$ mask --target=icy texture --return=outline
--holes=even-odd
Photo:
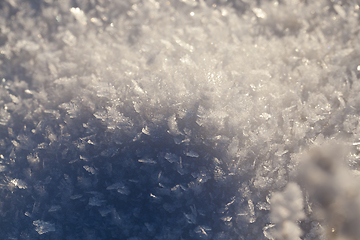
[[[357,1],[315,1],[185,0],[164,1],[52,0],[2,0],[0,6],[0,239],[212,239],[216,240],[285,238],[284,232],[292,239],[318,239],[326,235],[331,239],[357,239],[359,189],[352,179],[359,175],[360,109],[360,70],[359,7]],[[311,156],[307,149],[330,140],[348,145],[345,166],[330,173],[313,163],[303,165],[306,170],[299,170],[305,156]],[[300,214],[301,198],[304,202],[304,217],[278,216],[282,209]],[[325,165],[336,166],[340,158],[332,158]],[[329,193],[334,202],[320,196],[320,192]],[[297,181],[302,190],[292,183]]]
[[[34,225],[36,226],[35,230],[41,235],[46,233],[55,231],[55,225],[51,223],[40,220],[37,220],[33,222],[33,226]]]
[[[356,169],[355,174],[351,173],[344,165],[343,157],[344,147],[332,142],[320,142],[319,139],[311,150],[307,158],[303,159],[302,170],[300,175],[302,180],[309,192],[310,198],[318,207],[314,209],[314,216],[326,223],[325,228],[325,232],[328,239],[340,240],[341,239],[360,239],[360,231],[358,224],[360,221],[360,207],[359,176]]]
[[[302,233],[301,229],[298,225],[298,221],[303,220],[305,216],[303,209],[303,204],[302,193],[299,186],[297,184],[290,182],[286,187],[283,192],[279,193],[274,193],[271,199],[271,220],[275,225],[275,229],[273,235],[274,239],[285,240],[299,240]]]

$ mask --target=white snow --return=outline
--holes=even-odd
[[[47,234],[52,239],[257,239],[359,239],[360,194],[357,178],[359,172],[360,112],[360,73],[359,5],[356,1],[298,0],[285,1],[215,0],[153,0],[149,1],[51,0],[36,1],[0,0],[0,128],[0,215],[5,219],[0,224],[4,239],[37,239],[39,234]],[[344,147],[328,147],[329,142],[340,145]]]

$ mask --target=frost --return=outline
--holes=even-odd
[[[271,221],[275,224],[275,228],[273,234],[274,238],[279,240],[284,239],[295,240],[299,240],[302,233],[301,229],[298,225],[298,222],[306,217],[303,210],[303,204],[302,193],[299,187],[296,183],[289,183],[286,187],[283,192],[279,193],[274,193],[270,200],[271,204]]]
[[[109,208],[105,208],[103,209],[99,209],[99,213],[100,213],[102,217],[104,217],[111,213],[113,210],[114,209]]]
[[[62,40],[64,43],[70,46],[75,46],[77,42],[77,40],[75,36],[68,30],[63,34]]]
[[[37,221],[33,221],[33,225],[36,226],[35,230],[41,235],[50,232],[54,232],[55,230],[55,224],[48,222],[47,222],[40,220],[35,220]]]
[[[137,160],[141,163],[150,164],[156,164],[157,162],[152,159],[148,158],[145,158]]]
[[[181,0],[181,2],[183,2],[188,5],[194,7],[198,5],[198,2],[195,0]]]
[[[70,118],[76,118],[80,112],[80,108],[78,104],[75,102],[71,102],[69,103],[64,103],[60,105],[60,107],[66,110]]]
[[[171,163],[178,163],[180,161],[180,157],[174,154],[170,153],[166,153],[165,155],[165,159],[169,161]]]
[[[9,120],[10,120],[11,116],[10,112],[9,114],[5,109],[0,109],[0,125],[7,125]]]
[[[144,126],[146,127],[142,128],[142,133],[144,133],[146,135],[150,135],[150,130],[148,126]]]
[[[79,199],[84,195],[78,194],[76,195],[70,196],[70,199],[73,200]]]
[[[184,215],[186,219],[189,224],[196,224],[197,213],[196,208],[195,206],[190,206],[191,212],[192,213],[184,213]]]
[[[106,188],[108,190],[117,190],[117,192],[121,194],[128,195],[130,194],[130,192],[128,188],[129,187],[126,187],[123,183],[119,182],[120,183],[115,183],[111,185]]]
[[[80,24],[85,25],[87,24],[87,20],[85,15],[83,11],[79,8],[77,8],[79,7],[75,8],[74,7],[70,9],[70,11],[76,19]]]
[[[99,82],[96,89],[97,91],[97,95],[98,97],[109,98],[111,99],[116,93],[116,90],[114,86],[110,83],[103,82]]]
[[[26,181],[25,183],[23,180],[18,179],[14,179],[10,181],[14,186],[19,188],[20,189],[26,189],[27,187]]]
[[[107,202],[104,200],[99,199],[99,196],[93,196],[95,197],[91,197],[89,200],[89,206],[101,206]]]
[[[141,95],[145,94],[145,92],[139,85],[136,81],[132,80],[132,82],[134,86],[134,91],[137,95]]]
[[[333,6],[336,12],[344,19],[346,19],[346,13],[344,9],[339,5],[338,4],[334,4],[334,6]]]
[[[168,124],[170,133],[175,136],[180,134],[180,132],[178,128],[178,125],[176,120],[176,116],[174,115],[172,116],[168,119]]]
[[[16,48],[21,49],[23,49],[29,52],[34,52],[40,48],[39,45],[34,42],[25,40],[20,40],[18,43],[17,41]]]
[[[308,154],[303,157],[302,171],[300,177],[306,184],[311,199],[318,204],[314,210],[319,220],[323,220],[325,229],[325,233],[329,239],[357,239],[360,235],[358,227],[352,224],[359,221],[360,198],[358,179],[344,164],[343,159],[346,148],[331,141],[319,142],[311,150]]]
[[[194,158],[198,158],[199,156],[199,154],[194,151],[189,151],[185,153],[186,156]]]
[[[116,1],[56,0],[32,1],[0,0],[0,137],[0,214],[4,219],[1,231],[5,239],[37,239],[32,221],[42,218],[48,222],[38,222],[40,227],[56,223],[56,239],[298,239],[359,239],[359,190],[358,181],[360,166],[360,81],[359,7],[356,1],[319,1],[185,0]],[[343,156],[322,145],[329,141],[346,145]],[[311,149],[315,146],[322,150],[316,153]]]
[[[267,15],[266,14],[261,8],[253,8],[252,10],[258,18],[266,18]]]
[[[194,230],[200,238],[208,238],[210,237],[209,234],[211,232],[211,228],[207,226],[197,226]]]
[[[247,202],[243,203],[237,214],[237,219],[242,222],[250,223],[254,223],[256,220],[254,204],[253,204],[252,200],[249,199]],[[228,204],[227,208],[229,206]]]
[[[179,38],[175,36],[173,37],[176,43],[186,50],[190,51],[188,52],[193,52],[194,48],[193,46],[183,41]]]
[[[37,153],[33,154],[31,154],[27,156],[27,158],[28,162],[32,165],[36,165],[41,162],[40,161],[40,160]]]
[[[82,167],[88,172],[92,174],[96,174],[97,172],[95,168],[85,165]]]
[[[3,165],[0,165],[0,172],[3,172],[8,171],[8,167]]]
[[[56,212],[60,210],[61,210],[61,206],[57,205],[53,205],[53,207],[52,205],[48,211],[49,212]]]

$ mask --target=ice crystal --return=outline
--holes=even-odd
[[[55,229],[55,224],[49,223],[51,222],[47,222],[40,220],[35,220],[37,221],[33,221],[33,225],[37,226],[36,227],[35,230],[41,235],[49,232],[53,232],[57,229]]]
[[[295,239],[318,239],[325,236],[330,239],[358,239],[359,193],[357,179],[359,172],[360,106],[359,61],[359,7],[356,1],[320,1],[182,0],[117,1],[53,0],[30,1],[0,0],[0,174],[0,227],[3,239],[39,239],[39,233],[50,239]],[[343,157],[323,146],[329,140],[346,145]]]

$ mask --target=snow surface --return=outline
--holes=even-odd
[[[127,0],[0,0],[0,239],[158,239],[212,239],[216,240],[247,239],[360,239],[360,201],[359,180],[360,128],[359,124],[360,98],[360,45],[359,4],[358,0],[330,1],[284,0],[280,1],[252,0]]]

